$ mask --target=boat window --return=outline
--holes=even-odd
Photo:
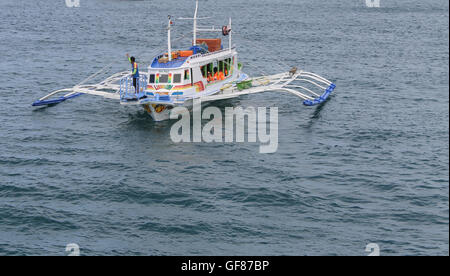
[[[214,68],[213,63],[211,63],[207,65],[207,70],[210,74],[214,74],[213,73]]]
[[[189,70],[185,70],[184,76],[184,80],[189,80],[190,79],[189,76]]]
[[[159,78],[159,82],[162,83],[167,83],[169,82],[169,78],[168,74],[160,74]]]
[[[201,66],[200,68],[203,78],[206,78],[207,76],[207,66]]]
[[[218,63],[218,70],[219,72],[223,72],[225,77],[229,76],[230,74],[231,62],[231,58],[226,58],[228,59],[220,60]]]
[[[206,78],[208,77],[208,73],[212,75],[213,73],[214,67],[213,63],[209,63],[209,64],[202,66],[200,68],[203,77]]]
[[[155,82],[155,74],[150,74],[149,83],[154,84]]]
[[[219,72],[224,72],[224,67],[223,69],[224,63],[222,60],[218,62],[218,68]]]
[[[224,64],[225,62],[224,66],[225,72],[224,72],[226,77],[227,75],[228,77],[229,71],[229,59],[227,59],[229,58],[225,59]]]
[[[173,84],[174,83],[181,83],[181,74],[174,74]]]
[[[214,64],[210,63],[209,65],[208,63],[208,70],[210,73],[214,72]]]

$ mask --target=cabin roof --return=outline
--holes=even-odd
[[[190,56],[195,55],[201,53],[207,53],[209,48],[205,45],[197,45],[189,48],[189,50],[183,51],[174,51],[175,54],[177,52],[181,54],[176,58],[172,59],[172,61],[164,62],[160,62],[160,57],[161,59],[164,55],[167,56],[167,53],[162,55],[156,56],[151,65],[151,68],[159,68],[164,69],[177,68],[181,67]]]
[[[188,58],[189,57],[179,57],[165,63],[160,63],[159,60],[160,56],[154,59],[151,65],[151,68],[159,68],[163,69],[178,68],[182,66]]]

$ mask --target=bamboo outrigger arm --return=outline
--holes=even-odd
[[[105,98],[119,100],[120,98],[119,92],[120,90],[120,85],[118,84],[122,78],[126,77],[130,73],[126,71],[114,74],[101,82],[97,84],[85,85],[78,85],[71,88],[67,88],[54,91],[47,95],[34,102],[31,106],[41,106],[57,104],[62,102],[79,96],[85,94],[87,94],[104,97]]]
[[[297,73],[292,71],[279,74],[248,79],[247,81],[251,81],[252,88],[250,88],[239,91],[239,89],[234,86],[224,89],[221,93],[206,97],[202,97],[202,101],[212,101],[224,99],[234,98],[245,95],[267,92],[286,92],[294,95],[304,100],[304,105],[311,106],[319,104],[326,100],[336,86],[330,81],[318,75],[309,72],[301,71]],[[305,87],[306,83],[310,87]]]
[[[142,85],[143,88],[140,93],[146,99],[138,100],[133,104],[146,104],[151,103],[173,105],[177,102],[180,103],[190,100],[200,98],[202,102],[206,102],[234,98],[246,95],[267,92],[285,92],[296,96],[302,99],[304,105],[311,106],[319,104],[325,101],[336,86],[330,81],[318,75],[308,72],[302,71],[298,72],[291,71],[274,75],[249,78],[244,74],[240,80],[225,86],[219,92],[209,96],[187,97],[177,97],[175,98],[167,97],[163,100],[156,95],[152,98],[146,96],[144,82]],[[57,90],[34,102],[32,106],[39,106],[56,104],[83,94],[88,94],[121,101],[123,96],[121,91],[124,79],[130,78],[128,70],[113,75],[98,84],[84,85],[80,85],[70,88]],[[248,86],[242,86],[248,82]]]

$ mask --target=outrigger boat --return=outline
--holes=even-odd
[[[197,28],[197,21],[205,18],[198,18],[198,0],[197,0],[194,18],[179,18],[183,20],[193,20],[193,38],[191,47],[186,50],[173,50],[171,39],[172,20],[169,15],[168,32],[168,44],[167,51],[155,57],[149,67],[147,72],[141,72],[136,89],[133,85],[132,77],[129,71],[117,73],[97,84],[86,85],[81,83],[71,88],[57,90],[34,102],[32,106],[45,106],[59,103],[86,94],[117,100],[123,105],[133,105],[142,106],[151,116],[156,121],[168,120],[175,107],[180,106],[191,108],[195,99],[199,99],[203,102],[208,102],[239,97],[245,95],[266,92],[285,92],[290,93],[302,99],[304,105],[311,106],[318,105],[325,101],[336,86],[330,81],[318,75],[293,68],[287,72],[268,76],[250,77],[242,71],[242,66],[238,61],[238,54],[236,48],[232,44],[232,34],[231,17],[228,25],[221,28]],[[216,32],[228,37],[228,48],[223,47],[221,38],[197,38],[197,33]]]

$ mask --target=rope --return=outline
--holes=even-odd
[[[93,78],[105,70],[109,67],[113,65],[116,62],[111,62],[111,63],[107,65],[97,72],[93,74],[76,85],[77,86],[79,86],[83,84],[89,80]]]

